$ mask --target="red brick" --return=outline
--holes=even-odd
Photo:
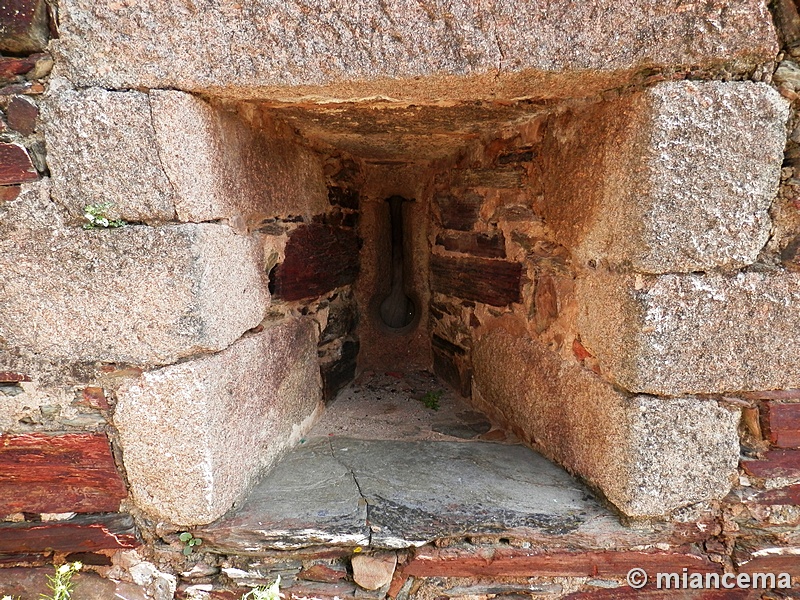
[[[550,577],[560,576],[575,577],[623,577],[634,567],[642,568],[648,572],[680,572],[685,566],[691,572],[720,572],[720,566],[701,556],[692,554],[661,552],[594,551],[574,553],[562,552],[539,553],[517,549],[499,549],[468,553],[444,550],[422,550],[403,569],[403,575],[419,577],[498,577],[502,576],[519,577],[541,576]]]
[[[74,434],[52,435],[33,433],[0,436],[0,516],[18,512],[41,513],[94,512],[113,512],[119,510],[120,503],[127,495],[126,487],[116,469],[108,440],[104,434]]]
[[[318,297],[339,287],[353,283],[358,273],[359,241],[353,230],[318,224],[310,224],[299,227],[290,234],[285,251],[285,259],[274,271],[270,281],[271,290],[275,298],[290,301]]]
[[[747,473],[753,476],[763,478],[792,477],[796,477],[800,476],[800,450],[791,450],[779,449],[766,452],[763,460],[756,460],[742,461],[741,466]]]
[[[0,185],[10,185],[33,181],[38,179],[38,174],[31,161],[26,149],[18,144],[10,143],[0,143]]]
[[[476,258],[446,257],[433,254],[430,262],[432,290],[444,294],[496,306],[505,306],[522,300],[520,291],[522,271],[522,267],[519,263],[507,261]]]
[[[783,403],[771,401],[763,403],[762,426],[768,439],[775,445],[781,448],[800,448],[800,403]]]
[[[21,53],[28,53],[41,51],[46,46],[49,32],[47,8],[45,0],[4,0],[0,5],[0,52]]]
[[[117,514],[108,515],[79,515],[67,521],[47,522],[0,523],[0,553],[51,552],[94,552],[99,550],[135,548],[140,545],[133,520],[129,515]]]
[[[7,119],[9,127],[24,135],[29,135],[33,133],[35,129],[36,122],[39,112],[37,105],[33,102],[23,96],[14,96],[8,104],[7,113]]]

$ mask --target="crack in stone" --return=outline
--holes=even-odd
[[[366,517],[364,523],[364,525],[368,533],[368,545],[372,546],[372,530],[369,525],[370,511],[370,504],[363,492],[360,484],[353,469],[348,466],[336,457],[334,448],[330,439],[328,439],[328,443],[330,450],[330,455],[334,460],[348,471],[352,478],[358,492],[365,504],[366,508]]]

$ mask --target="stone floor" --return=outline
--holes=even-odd
[[[489,535],[527,538],[539,535],[561,535],[591,529],[596,519],[607,519],[608,513],[579,482],[490,423],[434,377],[426,373],[367,373],[339,395],[313,431],[260,482],[243,504],[226,517],[200,532],[209,549],[231,554],[267,552],[278,549],[294,549],[317,545],[335,545],[398,549],[419,546],[438,539],[479,535]]]

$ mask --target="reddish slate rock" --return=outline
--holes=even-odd
[[[763,406],[762,426],[768,438],[772,443],[780,448],[800,448],[800,403],[765,402]]]
[[[565,596],[563,600],[634,600],[638,599],[653,600],[740,600],[761,598],[760,593],[756,590],[740,589],[702,590],[651,589],[649,584],[646,588],[638,590],[625,586],[618,588],[576,592]]]
[[[113,599],[118,600],[147,600],[144,589],[131,583],[113,581],[88,572],[79,572],[73,576],[74,589],[71,597],[77,600]],[[48,576],[53,575],[53,567],[45,568],[11,568],[0,571],[0,595],[8,594],[15,598],[34,598],[43,597],[52,598],[52,592],[48,587]]]
[[[476,552],[469,553],[449,550],[422,550],[403,569],[403,575],[419,577],[491,577],[508,576],[519,577],[542,576],[605,577],[624,577],[633,567],[644,568],[648,573],[658,571],[681,572],[685,566],[691,572],[721,572],[720,566],[701,556],[690,554],[664,552],[604,551],[567,553],[563,552],[538,553],[514,548],[497,550],[488,553]]]
[[[315,564],[302,570],[298,573],[297,578],[302,580],[329,583],[334,583],[347,578],[347,573],[344,567],[335,568],[322,564]]]
[[[33,181],[38,179],[38,174],[25,148],[18,144],[12,143],[0,143],[0,185],[10,185]]]
[[[763,478],[796,477],[800,476],[800,450],[791,450],[779,449],[766,452],[763,460],[741,461],[742,468],[750,475]]]
[[[737,564],[737,568],[740,573],[774,573],[776,576],[781,573],[789,573],[794,580],[800,579],[800,553],[800,549],[796,548],[792,548],[793,553],[757,556],[746,562]]]
[[[15,383],[24,381],[29,383],[31,380],[30,376],[22,373],[12,372],[0,372],[0,383]]]
[[[441,256],[433,254],[430,261],[431,275],[431,290],[444,294],[496,306],[504,306],[521,300],[520,290],[522,271],[522,265],[514,262],[476,258],[454,258]]]
[[[21,190],[19,186],[6,186],[4,187],[0,187],[0,202],[4,202],[13,200],[17,198]]]
[[[445,229],[467,231],[471,230],[479,218],[480,210],[484,200],[482,196],[473,192],[465,192],[457,195],[451,194],[439,195],[434,198],[434,202],[438,208],[440,217],[440,222]]]
[[[440,233],[436,239],[436,244],[442,246],[446,251],[457,252],[485,258],[506,258],[504,235],[501,231],[491,233],[471,233],[454,232]]]
[[[86,387],[82,392],[82,396],[80,404],[102,410],[108,410],[110,407],[107,399],[102,388],[98,387]]]
[[[800,484],[784,487],[760,493],[748,500],[748,503],[752,503],[771,506],[774,505],[800,505]]]
[[[0,4],[0,52],[17,53],[27,53],[41,51],[47,44],[49,35],[47,7],[44,0],[6,0]]]
[[[739,394],[742,398],[750,400],[800,400],[800,389],[785,389],[783,390],[772,390],[762,391],[746,392]]]
[[[276,268],[270,283],[271,289],[275,298],[290,301],[316,297],[340,287],[354,282],[359,270],[358,257],[360,244],[356,234],[351,230],[318,224],[302,225],[291,233],[285,249],[285,260]]]
[[[104,434],[75,434],[53,435],[35,433],[29,434],[0,436],[0,516],[17,512],[46,513],[86,512],[113,512],[119,510],[120,501],[128,495],[125,486],[116,469],[108,440]]]
[[[35,67],[37,60],[36,56],[23,57],[25,58],[9,57],[0,57],[0,83],[6,83],[14,81],[18,76],[26,74]]]
[[[8,104],[7,113],[7,119],[9,127],[25,135],[29,135],[34,132],[39,111],[37,105],[32,101],[22,96],[14,96]]]
[[[0,523],[0,553],[54,552],[93,552],[106,549],[130,549],[140,545],[133,520],[129,515],[117,514],[108,515],[80,515],[67,521],[53,522]]]

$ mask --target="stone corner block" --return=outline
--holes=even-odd
[[[276,131],[267,132],[261,123],[249,123],[236,113],[216,106],[185,92],[166,90],[151,90],[150,97],[156,141],[165,171],[175,190],[175,203],[178,219],[182,221],[204,221],[241,216],[247,221],[270,216],[290,214],[317,214],[328,209],[327,193],[321,159],[288,137],[283,137]]]
[[[78,362],[106,361],[143,365],[168,364],[197,353],[220,351],[262,320],[270,300],[263,268],[263,251],[253,238],[237,235],[228,226],[211,224],[185,224],[160,227],[133,226],[110,230],[85,230],[61,228],[32,230],[0,241],[0,339],[3,345],[45,359]]]
[[[618,274],[597,271],[577,281],[576,294],[579,305],[578,326],[584,346],[598,358],[604,375],[631,392],[673,396],[793,388],[800,387],[800,357],[795,349],[800,332],[800,274],[781,271],[740,273],[735,275],[672,274],[657,276]]]
[[[496,329],[476,340],[473,353],[473,393],[478,402],[504,420],[516,424],[535,447],[601,491],[609,501],[630,517],[660,516],[678,508],[704,500],[721,498],[728,493],[738,462],[738,414],[721,407],[717,402],[692,398],[659,398],[625,394],[577,364],[565,362],[537,341]]]
[[[552,164],[549,186],[555,199],[545,207],[545,218],[575,251],[581,262],[606,260],[613,265],[629,264],[638,272],[653,273],[704,271],[717,268],[732,269],[753,263],[769,236],[771,222],[768,211],[778,188],[789,108],[788,102],[766,84],[747,82],[664,82],[651,88],[563,115],[553,122],[545,153]]]
[[[321,385],[317,358],[315,325],[305,320],[291,320],[273,326],[257,334],[247,335],[224,351],[145,373],[137,380],[125,383],[118,391],[114,423],[119,432],[124,462],[134,502],[149,514],[172,523],[185,526],[207,524],[222,516],[247,490],[262,469],[271,465],[286,448],[295,443],[309,426],[320,405]]]

